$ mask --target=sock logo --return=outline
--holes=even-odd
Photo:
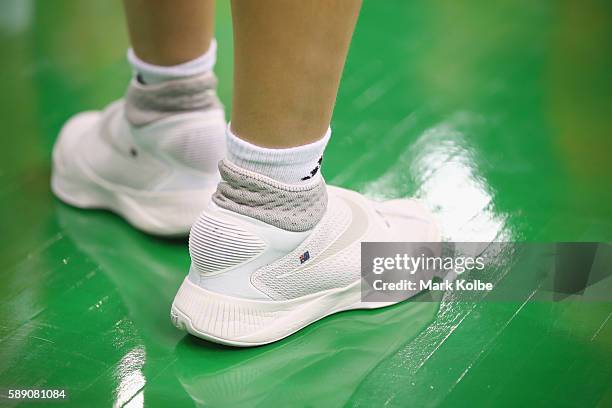
[[[300,255],[299,260],[300,258],[300,263],[302,264],[310,259],[309,251],[307,251]]]
[[[302,178],[300,179],[303,181],[310,179],[316,175],[320,168],[322,161],[323,157],[321,156],[318,161],[317,164],[317,166],[312,170],[311,170],[309,175]]]

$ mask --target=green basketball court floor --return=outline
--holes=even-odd
[[[0,152],[0,386],[3,396],[11,388],[65,389],[71,406],[363,406],[612,406],[612,302],[580,302],[570,297],[560,302],[528,302],[529,295],[511,302],[407,302],[384,310],[347,312],[325,319],[276,344],[250,349],[233,349],[194,339],[175,329],[168,318],[171,301],[190,264],[185,240],[164,240],[140,234],[112,213],[72,209],[56,200],[49,191],[50,150],[61,124],[74,112],[101,107],[123,93],[130,75],[124,56],[127,40],[119,2],[64,0],[8,0],[0,3],[0,70],[2,145]],[[340,91],[324,171],[327,181],[379,198],[418,196],[434,210],[443,224],[445,239],[460,241],[612,241],[612,79],[612,10],[604,1],[369,1],[364,4]],[[220,50],[217,67],[222,99],[230,109],[232,53],[228,3],[218,3],[217,36]],[[0,405],[16,405],[19,401],[0,399]],[[43,401],[23,405],[46,406]]]

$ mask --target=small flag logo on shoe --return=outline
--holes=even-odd
[[[308,251],[306,251],[306,252],[301,255],[300,254],[299,260],[300,258],[300,263],[302,264],[308,260],[309,260],[310,256]]]

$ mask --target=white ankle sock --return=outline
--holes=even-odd
[[[314,179],[320,177],[320,169],[323,153],[331,135],[331,131],[329,127],[322,139],[306,145],[283,149],[275,149],[260,147],[243,140],[233,133],[229,124],[226,131],[227,150],[227,159],[240,167],[266,176],[280,182],[288,184],[303,184],[310,183]]]
[[[132,48],[129,48],[127,54],[128,61],[136,73],[142,80],[145,84],[153,84],[175,79],[198,75],[213,69],[216,61],[216,51],[217,47],[216,40],[213,39],[206,53],[190,61],[172,66],[159,66],[142,61],[134,52]]]

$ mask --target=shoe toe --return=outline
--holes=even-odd
[[[420,242],[436,242],[440,241],[440,233],[435,218],[427,208],[420,201],[413,199],[395,199],[375,204],[375,209],[383,218],[389,229],[389,241]]]

